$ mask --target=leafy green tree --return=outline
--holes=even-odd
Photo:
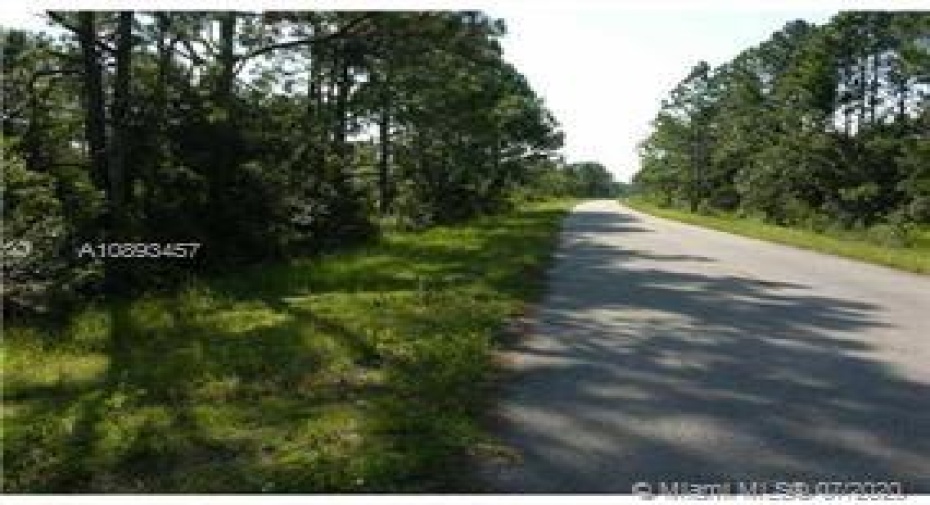
[[[340,247],[375,235],[379,215],[425,224],[450,221],[504,209],[515,195],[533,191],[533,168],[550,159],[562,140],[556,121],[519,71],[503,59],[499,41],[506,31],[502,21],[474,11],[450,12],[130,12],[48,12],[48,19],[65,33],[59,37],[4,31],[3,123],[10,159],[22,160],[24,173],[17,184],[42,188],[25,192],[58,201],[51,215],[61,216],[62,270],[77,279],[79,269],[68,250],[86,242],[202,242],[200,257],[190,262],[96,261],[85,264],[84,286],[112,293],[172,283],[188,274]],[[11,224],[35,207],[26,201],[11,208]]]
[[[925,142],[927,104],[924,98],[930,52],[924,42],[930,30],[930,14],[914,12],[843,12],[819,27],[801,21],[791,22],[760,45],[750,48],[714,70],[700,63],[671,92],[653,124],[653,131],[641,145],[641,171],[633,178],[640,191],[669,205],[686,203],[692,210],[735,209],[786,225],[864,227],[905,220],[926,220],[922,210],[923,167],[928,161],[920,143]]]

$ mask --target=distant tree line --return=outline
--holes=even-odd
[[[887,226],[904,232],[911,223],[930,223],[930,12],[842,12],[820,27],[801,21],[792,22],[758,46],[743,51],[731,61],[714,68],[701,61],[671,92],[654,122],[653,132],[641,145],[641,169],[634,179],[636,190],[666,205],[681,205],[693,211],[732,210],[784,225],[808,226],[815,229]]]
[[[33,245],[30,255],[4,257],[4,305],[35,309],[61,294],[119,293],[171,283],[191,273],[323,251],[370,238],[387,219],[412,228],[448,222],[505,209],[516,194],[563,194],[563,186],[548,188],[534,179],[573,176],[552,160],[563,139],[556,120],[517,69],[503,59],[499,39],[505,32],[504,22],[476,12],[49,12],[47,17],[60,35],[3,30],[3,219],[5,244],[26,239]],[[202,243],[198,256],[188,261],[108,260],[81,258],[75,252],[84,243]]]
[[[552,160],[541,160],[531,166],[527,184],[523,189],[531,197],[543,198],[551,196],[579,198],[608,198],[618,196],[620,185],[613,180],[613,176],[605,166],[596,162],[583,162],[567,163],[559,158]]]

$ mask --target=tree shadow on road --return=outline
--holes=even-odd
[[[604,233],[627,232],[651,232],[653,231],[641,225],[641,220],[633,216],[615,212],[595,211],[589,211],[582,213],[576,213],[571,215],[566,222],[566,226],[570,226],[573,233]]]
[[[502,409],[501,439],[522,454],[521,463],[493,465],[488,470],[492,488],[503,491],[596,493],[609,492],[629,493],[634,482],[807,481],[902,481],[905,491],[930,491],[930,386],[896,375],[873,356],[876,347],[853,336],[862,330],[889,331],[878,318],[878,305],[812,294],[802,285],[719,274],[699,268],[711,259],[684,255],[658,255],[607,247],[582,238],[585,232],[569,238],[568,257],[555,267],[571,269],[537,312],[535,327],[540,336],[522,339],[507,350],[517,364]],[[697,262],[691,273],[680,267],[683,261]]]

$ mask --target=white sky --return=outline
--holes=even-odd
[[[221,0],[201,0],[200,8],[339,8],[343,9],[374,8],[478,8],[507,21],[508,34],[503,40],[505,57],[521,70],[561,123],[566,135],[565,153],[570,161],[592,160],[605,164],[620,180],[628,180],[638,168],[636,145],[646,136],[663,97],[701,58],[714,65],[727,61],[741,51],[764,40],[790,20],[802,19],[821,24],[840,8],[929,8],[930,4],[922,0],[872,1],[820,0],[815,2],[804,0],[757,1],[743,0],[648,0],[636,2],[629,0],[502,0],[496,1],[398,0],[364,1],[349,0],[288,2],[278,0],[229,2]],[[6,6],[0,12],[0,25],[37,28],[43,25],[21,8]],[[90,4],[97,8],[114,8],[128,4],[152,9],[190,8],[184,1],[146,2],[99,1]],[[59,2],[44,2],[48,8]],[[64,2],[71,9],[77,6]]]
[[[505,57],[522,71],[562,124],[566,135],[565,153],[570,161],[592,160],[602,162],[621,180],[627,181],[638,168],[636,145],[649,133],[650,125],[667,93],[701,58],[714,65],[725,62],[743,50],[764,40],[790,20],[799,18],[821,24],[835,12],[831,10],[688,10],[609,8],[572,8],[534,10],[518,8],[491,10],[490,14],[505,18],[509,32],[503,41]]]

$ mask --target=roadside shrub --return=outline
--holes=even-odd
[[[828,215],[818,212],[813,212],[807,215],[802,224],[806,228],[818,233],[823,233],[829,230],[835,225]]]
[[[916,196],[909,204],[907,207],[907,213],[914,221],[926,223],[930,223],[930,196]]]
[[[708,200],[702,200],[699,204],[697,208],[697,213],[710,216],[715,214],[715,209]]]
[[[869,241],[873,242],[880,245],[892,247],[905,247],[909,246],[913,243],[913,239],[911,231],[909,227],[898,224],[890,223],[881,223],[870,227],[865,231],[865,235]]]

